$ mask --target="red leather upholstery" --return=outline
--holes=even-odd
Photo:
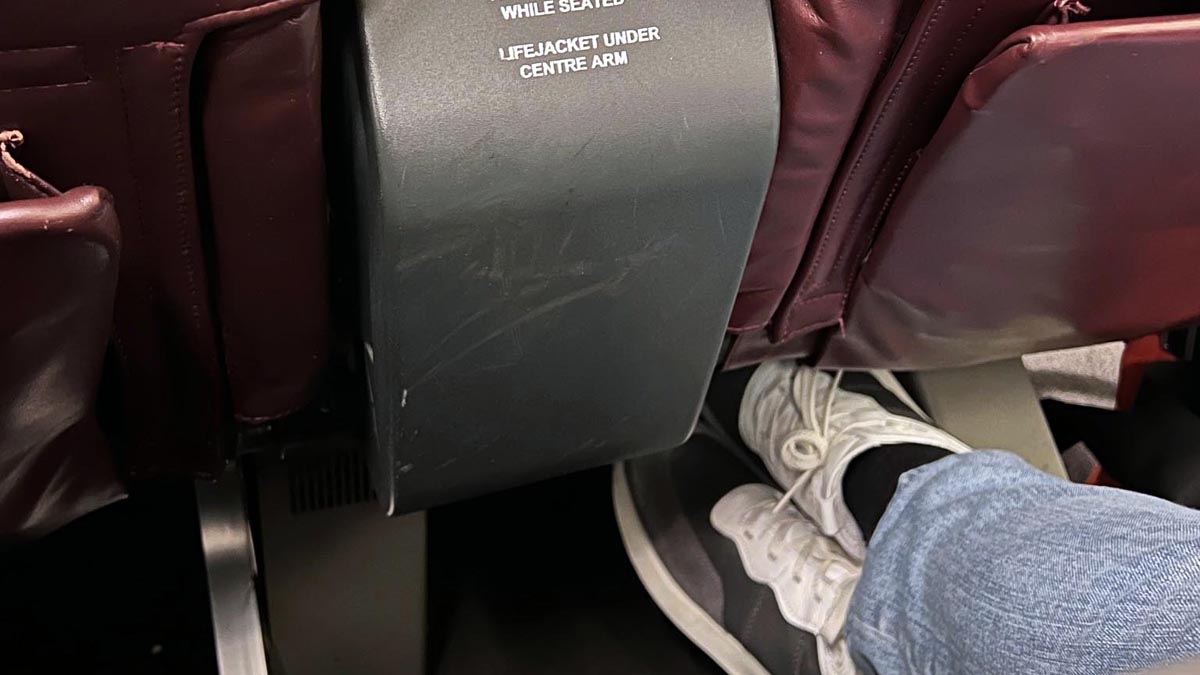
[[[202,118],[216,265],[216,299],[221,321],[225,362],[233,411],[242,421],[261,422],[294,410],[311,399],[314,375],[323,363],[328,341],[328,286],[323,271],[327,266],[325,190],[321,151],[319,6],[308,5],[282,19],[273,15],[213,34],[205,41],[199,70],[206,74]]]
[[[41,0],[6,5],[0,28],[0,128],[20,128],[28,139],[22,159],[56,185],[98,185],[110,191],[122,226],[124,245],[116,304],[115,343],[122,397],[119,438],[132,475],[183,472],[209,476],[221,468],[231,415],[256,421],[285,414],[306,402],[325,359],[326,275],[316,40],[318,27],[314,0],[96,0]]]
[[[78,188],[62,194],[18,164],[3,150],[7,143],[0,143],[0,342],[0,536],[37,536],[125,495],[95,416],[96,391],[110,334],[119,255],[119,228],[110,195],[100,188]]]
[[[968,78],[944,122],[916,165],[887,220],[854,293],[844,337],[834,338],[823,360],[830,365],[918,368],[965,364],[1036,351],[1138,336],[1200,319],[1200,93],[1200,16],[1034,27],[1011,36]]]
[[[778,152],[774,171],[730,322],[731,331],[738,332],[764,328],[776,311],[800,261],[825,194],[893,38],[902,0],[868,0],[860,3],[841,0],[776,0],[773,5],[781,85],[781,120]]]
[[[816,239],[810,247],[772,333],[776,342],[838,323],[851,281],[882,216],[919,151],[929,139],[965,77],[976,63],[1011,32],[1033,23],[1045,8],[1046,0],[931,0],[924,4],[888,74],[874,93],[858,132],[838,172],[816,230]]]
[[[803,230],[791,235],[807,242],[802,262],[770,326],[738,335],[725,365],[733,368],[769,358],[810,355],[818,341],[814,333],[840,324],[849,289],[877,229],[903,179],[949,107],[960,84],[976,63],[1012,32],[1036,22],[1045,9],[1047,0],[925,0],[908,28],[900,48],[872,93],[858,125],[826,196],[811,237]],[[798,210],[811,207],[797,204]]]

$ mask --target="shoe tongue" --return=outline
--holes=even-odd
[[[884,387],[872,374],[865,372],[847,372],[843,377],[840,389],[867,396],[874,400],[890,413],[919,421],[925,421],[919,413],[908,406],[900,398]]]

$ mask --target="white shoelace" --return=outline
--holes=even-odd
[[[799,476],[782,496],[773,509],[776,514],[793,498],[796,493],[808,484],[814,474],[814,470],[822,465],[835,438],[830,436],[829,430],[833,408],[844,373],[844,370],[836,370],[821,410],[824,414],[818,419],[817,386],[813,386],[803,395],[798,390],[801,381],[793,373],[792,384],[792,399],[797,405],[802,406],[802,419],[813,426],[800,429],[787,437],[780,447],[780,458],[784,465],[799,472]],[[837,431],[839,435],[870,422],[850,423]]]

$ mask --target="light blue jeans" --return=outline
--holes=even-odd
[[[939,673],[970,675],[1043,673],[1093,675],[1136,672],[1200,657],[1200,513],[1162,500],[1122,490],[1072,484],[1045,475],[1010,453],[990,451],[949,457],[907,472],[870,542],[865,567],[853,599],[846,627],[849,646],[862,672],[884,675]],[[1181,672],[1200,672],[1200,662],[1186,668]]]

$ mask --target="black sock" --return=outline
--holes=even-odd
[[[846,504],[868,543],[897,488],[899,477],[907,471],[953,454],[944,449],[918,444],[883,445],[865,452],[851,461],[843,478],[843,491]]]

